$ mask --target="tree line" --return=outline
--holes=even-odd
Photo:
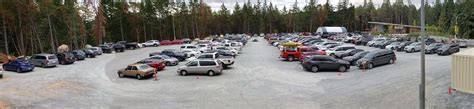
[[[419,25],[419,10],[415,6],[401,3],[385,3],[377,7],[370,1],[358,6],[343,2],[334,6],[328,3],[318,4],[312,0],[301,9],[296,6],[279,8],[271,3],[236,3],[232,11],[222,4],[219,10],[212,11],[210,6],[198,0],[177,3],[166,0],[142,0],[142,2],[127,2],[127,0],[0,0],[1,39],[0,44],[1,52],[17,55],[28,55],[45,52],[54,53],[56,48],[62,44],[68,45],[73,49],[82,49],[86,44],[97,45],[107,42],[114,42],[124,40],[138,42],[154,39],[159,40],[170,40],[186,38],[201,38],[211,35],[246,33],[250,34],[271,33],[315,32],[319,26],[344,26],[350,31],[367,31],[369,27],[368,21],[386,22],[409,25]],[[441,33],[454,34],[456,18],[460,27],[458,35],[467,38],[474,38],[474,1],[469,0],[464,3],[456,3],[452,0],[446,0],[442,3],[438,0],[433,4],[425,3],[427,19],[428,31]]]

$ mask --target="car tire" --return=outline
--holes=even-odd
[[[187,71],[185,70],[181,70],[180,73],[181,76],[186,76],[187,75]]]
[[[137,74],[136,77],[138,80],[141,80],[142,78],[143,77],[139,74]]]
[[[21,73],[22,72],[20,68],[17,68],[16,71],[17,73]]]
[[[347,67],[345,66],[340,66],[338,70],[340,71],[338,72],[346,72],[347,71]]]
[[[289,62],[291,62],[295,59],[294,58],[293,56],[289,56],[288,59]]]
[[[47,66],[45,64],[41,64],[41,67],[44,68]]]
[[[147,47],[144,43],[142,46],[143,47]]]
[[[334,53],[331,53],[330,56],[332,57],[336,57]]]
[[[319,71],[319,67],[317,66],[312,66],[311,68],[311,72],[316,73]]]
[[[371,63],[370,62],[367,66],[367,69],[372,69],[373,68],[373,64]]]
[[[118,73],[119,78],[123,78],[124,77],[123,73],[119,72]]]
[[[158,47],[158,44],[154,44],[155,47]]]
[[[192,54],[191,53],[190,57],[194,57],[196,55]]]
[[[411,52],[412,52],[416,51],[412,48],[410,51]]]
[[[395,62],[394,59],[390,59],[389,62],[389,64],[393,64]]]
[[[171,63],[170,62],[166,62],[165,65],[167,66],[171,66]]]
[[[209,70],[211,71],[208,71],[208,75],[211,76],[215,76],[215,72],[213,70]]]

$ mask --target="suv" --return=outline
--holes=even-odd
[[[151,40],[147,41],[143,43],[142,44],[143,47],[155,46],[156,47],[160,45],[160,42],[157,40]]]
[[[115,52],[124,52],[125,46],[126,45],[120,44],[115,44],[111,46],[113,47],[111,48],[113,48]]]
[[[103,53],[112,53],[112,48],[107,45],[101,45],[99,46]]]
[[[341,72],[344,72],[350,69],[350,63],[346,61],[333,58],[334,57],[319,55],[315,55],[307,59],[305,59],[302,63],[303,68],[312,72],[316,72],[315,73],[321,70],[337,70]]]
[[[89,48],[86,48],[91,50],[97,55],[102,55],[103,52],[101,48],[99,47],[93,47]]]
[[[433,43],[431,44],[425,48],[425,53],[428,54],[435,54],[437,50],[443,46],[445,44],[441,43]]]
[[[192,42],[193,41],[189,38],[184,38],[183,41],[183,43],[187,44],[191,44]]]
[[[86,54],[81,50],[76,50],[72,51],[72,53],[77,60],[84,60],[86,58]]]
[[[458,44],[448,44],[444,45],[440,48],[437,50],[437,54],[440,55],[450,55],[454,53],[456,53],[460,51],[460,48]]]
[[[391,50],[376,50],[378,51],[374,51],[367,54],[362,58],[357,61],[357,66],[361,69],[370,69],[374,67],[374,66],[378,66],[386,64],[392,64],[396,61],[396,57],[395,53]]]
[[[174,49],[166,49],[161,52],[156,52],[148,54],[151,56],[149,57],[156,55],[166,55],[168,56],[177,58],[179,61],[183,61],[187,58],[185,53],[180,52]]]
[[[421,46],[423,45],[419,42],[414,42],[416,43],[413,43],[405,47],[404,50],[408,53],[416,52],[421,51]]]
[[[58,59],[56,55],[52,54],[36,54],[31,57],[31,63],[36,66],[40,66],[44,68],[47,67],[56,67],[54,66],[58,65]]]
[[[335,57],[337,55],[335,55],[337,51],[344,51],[352,49],[356,49],[355,48],[354,46],[349,46],[346,45],[342,46],[338,46],[334,48],[331,48],[325,51],[327,55]]]
[[[201,52],[197,46],[195,45],[184,45],[180,47],[180,51],[184,52],[186,55],[186,57],[193,57],[199,55]]]
[[[222,73],[223,68],[219,61],[217,60],[202,59],[197,59],[189,62],[184,66],[178,68],[177,73],[183,76],[185,76],[192,73],[197,74],[206,74],[210,76],[213,76],[217,74]]]
[[[59,64],[63,64],[63,65],[67,64],[71,64],[75,62],[76,58],[75,58],[74,54],[73,54],[69,52],[64,52],[66,53],[57,53],[56,55],[58,59],[59,63]]]
[[[93,50],[89,49],[85,49],[81,50],[86,54],[86,57],[91,58],[95,58],[97,55]]]

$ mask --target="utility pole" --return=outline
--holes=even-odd
[[[425,13],[424,0],[421,0],[421,4],[420,9],[421,13],[420,17],[421,29],[421,44],[422,42],[421,51],[421,76],[420,93],[420,109],[425,109],[425,45],[425,34],[426,36],[425,29]]]

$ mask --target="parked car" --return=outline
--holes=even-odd
[[[349,56],[342,58],[343,60],[347,61],[352,65],[356,65],[358,60],[363,57],[370,52],[368,51],[362,51],[360,52],[359,52],[353,55],[354,56]]]
[[[82,49],[82,50],[86,55],[87,58],[95,58],[97,56],[96,52],[95,52],[90,49]]]
[[[119,52],[124,52],[125,48],[125,45],[121,44],[115,44],[113,45],[112,46],[112,47],[116,53]]]
[[[56,55],[52,54],[36,54],[32,56],[30,60],[32,64],[36,66],[40,66],[44,68],[47,67],[56,67],[54,66],[58,65],[58,57],[57,59]]]
[[[385,41],[379,44],[381,45],[377,46],[382,49],[385,49],[386,47],[387,46],[398,41],[393,40],[388,40],[386,41]]]
[[[221,47],[217,47],[214,49],[219,50],[229,51],[233,54],[230,55],[236,56],[238,53],[238,51],[234,49],[232,49],[228,47],[220,46]]]
[[[103,53],[112,53],[112,48],[110,46],[106,45],[101,45],[99,46]]]
[[[193,57],[199,55],[201,53],[202,53],[196,45],[192,45],[188,44],[187,45],[183,45],[180,47],[180,51],[184,53],[185,53],[186,57]]]
[[[75,62],[76,60],[75,55],[70,52],[66,52],[64,53],[57,53],[55,54],[59,62],[59,64],[63,64],[63,65],[67,64],[71,64]]]
[[[458,44],[460,48],[467,48],[467,41],[457,41],[457,45]]]
[[[197,59],[189,62],[184,66],[178,68],[177,73],[183,76],[185,76],[189,74],[206,74],[210,76],[214,76],[214,75],[222,73],[223,67],[218,60],[212,60],[206,59],[200,60],[202,59]]]
[[[355,49],[355,47],[351,45],[342,45],[344,46],[339,46],[332,48],[329,49],[325,51],[327,55],[335,57],[336,52],[341,51],[345,51],[351,49]]]
[[[86,48],[91,50],[97,55],[102,55],[103,52],[101,48],[99,47],[93,47],[89,48]]]
[[[155,68],[157,70],[162,70],[164,69],[166,65],[165,66],[166,61],[163,59],[145,59],[138,61],[137,64],[146,64],[150,66],[151,67]]]
[[[224,67],[222,68],[228,68],[226,67],[230,66],[234,64],[234,57],[230,56],[222,56],[217,53],[204,53],[202,54],[196,58],[199,59],[205,59],[216,60],[220,60],[218,61],[222,63],[220,64]]]
[[[416,43],[413,43],[405,47],[404,49],[407,53],[411,53],[421,51],[421,46],[423,45],[419,42],[414,42]]]
[[[193,41],[189,38],[185,38],[181,41],[186,44],[191,44],[192,42]]]
[[[456,53],[460,51],[460,48],[458,44],[448,44],[444,45],[440,48],[437,50],[437,54],[440,55],[450,55],[454,53]]]
[[[333,57],[329,56],[318,55],[314,55],[308,59],[304,60],[302,63],[303,68],[308,71],[314,72],[315,73],[322,70],[336,70],[342,72],[344,72],[350,69],[350,63],[346,61],[337,59]]]
[[[134,49],[139,48],[138,43],[136,42],[132,42],[122,41],[118,41],[117,44],[120,44],[125,45],[125,48],[130,49]]]
[[[33,71],[35,67],[31,62],[23,58],[18,58],[18,59],[11,61],[2,65],[3,70],[1,71],[0,72],[5,71],[15,71],[19,73],[31,71]],[[1,72],[0,74],[1,76]]]
[[[143,43],[142,44],[143,47],[148,47],[152,46],[156,47],[160,45],[160,42],[157,40],[150,40],[148,41],[147,41]]]
[[[117,72],[119,77],[122,78],[126,76],[132,76],[137,78],[138,80],[143,79],[143,77],[154,75],[156,73],[156,69],[145,64],[131,64],[133,65],[129,65],[125,68],[121,69]]]
[[[396,50],[398,47],[399,49],[399,47],[402,42],[394,42],[390,43],[390,44],[385,46],[385,49],[392,50]]]
[[[162,45],[171,45],[172,44],[170,40],[164,40],[159,43]]]
[[[258,39],[253,39],[252,42],[258,42]]]
[[[384,38],[378,38],[376,39],[375,39],[371,41],[370,41],[366,44],[370,47],[374,47],[377,43],[380,43],[387,40]]]
[[[183,61],[187,59],[185,58],[187,58],[185,53],[180,52],[174,49],[166,49],[160,52],[158,52],[150,53],[150,56],[159,55],[165,55],[176,58],[180,61]]]
[[[3,74],[4,70],[3,68],[4,67],[0,67],[0,79],[3,78]],[[0,64],[2,66],[3,66],[3,64]]]
[[[378,51],[374,51],[367,54],[362,58],[357,61],[357,66],[361,69],[372,69],[373,67],[387,64],[391,64],[395,63],[396,59],[396,57],[395,53],[391,50],[376,50]]]
[[[72,53],[77,60],[84,60],[86,57],[86,53],[85,53],[81,50],[75,50],[73,51],[72,52]]]
[[[397,46],[397,51],[404,51],[405,47],[415,42],[410,41],[406,41],[401,43],[399,44],[401,45]]]
[[[350,50],[340,51],[336,52],[334,56],[337,58],[341,59],[348,56],[352,56],[359,52],[365,51],[362,49],[348,49]]]
[[[168,55],[155,55],[153,56],[152,56],[148,59],[163,59],[165,61],[165,65],[168,66],[173,66],[178,65],[179,61],[177,58],[166,56]]]
[[[436,54],[438,49],[442,47],[444,44],[442,43],[433,43],[431,44],[425,48],[425,53],[428,54]]]

